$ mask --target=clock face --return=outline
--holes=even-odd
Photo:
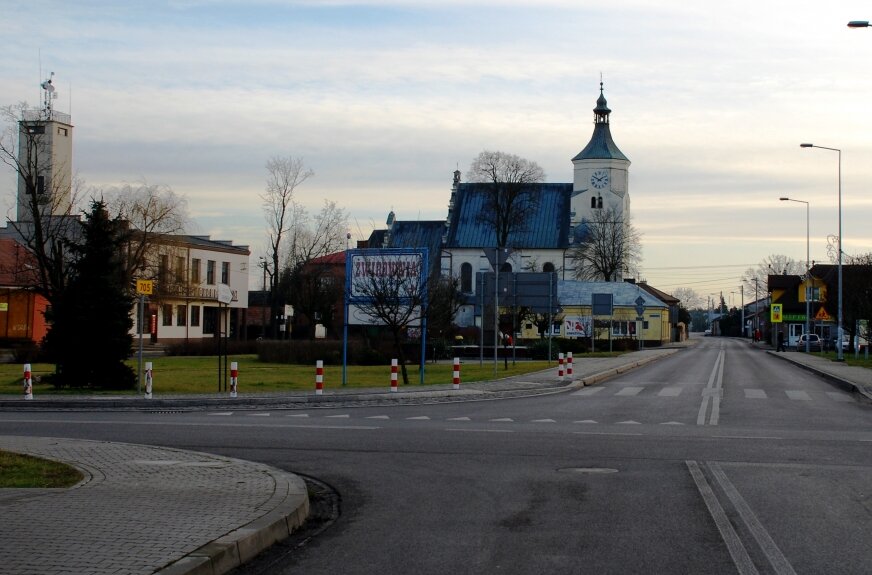
[[[603,170],[598,170],[591,175],[591,184],[594,188],[598,189],[602,189],[608,186],[609,182],[609,175],[607,171]]]

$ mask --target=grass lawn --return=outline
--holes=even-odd
[[[0,450],[0,488],[57,488],[70,487],[83,479],[82,475],[77,469],[62,463]]]
[[[167,394],[218,393],[218,357],[171,357],[148,358],[153,364],[154,394]],[[228,369],[231,361],[239,362],[239,393],[276,392],[294,390],[314,390],[315,365],[294,365],[259,362],[254,354],[228,357]],[[347,387],[390,387],[390,365],[382,366],[347,366]],[[93,395],[97,393],[108,395],[135,394],[136,390],[124,392],[95,392],[91,390],[55,390],[49,383],[38,383],[35,378],[53,373],[53,364],[32,364],[34,395]],[[23,394],[22,379],[23,370],[21,364],[0,364],[0,394]],[[462,364],[461,375],[463,383],[494,379],[493,362],[479,366],[479,359],[468,359]],[[510,360],[506,370],[502,361],[498,365],[496,377],[499,378],[542,370],[550,367],[546,361],[519,361],[514,366]],[[425,385],[452,383],[452,363],[428,363],[425,368]],[[342,388],[342,366],[327,365],[324,369],[324,389]],[[419,384],[419,365],[407,365],[410,386]],[[137,360],[133,359],[127,363],[137,370]],[[401,373],[399,373],[399,387],[403,386]],[[556,361],[550,364],[556,370]],[[587,354],[575,358],[591,357]],[[610,355],[597,353],[598,357]]]

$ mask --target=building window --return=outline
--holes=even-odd
[[[172,326],[172,304],[163,304],[162,307],[162,326]]]
[[[187,321],[186,306],[184,305],[176,305],[176,326],[185,326]]]
[[[546,262],[543,266],[543,272],[547,273],[551,273],[555,271],[555,267],[553,263],[549,262]]]
[[[203,334],[215,334],[218,327],[218,307],[204,306],[203,309]]]
[[[62,136],[66,136],[68,135],[68,131],[67,128],[59,127],[58,128],[58,135]]]
[[[197,258],[191,259],[191,282],[196,285],[200,283],[201,279],[200,276],[201,260]]]
[[[28,126],[28,133],[31,134],[45,134],[45,126],[43,125],[30,125],[32,126]]]
[[[472,293],[472,265],[469,263],[462,263],[460,271],[460,288],[463,293]]]
[[[200,306],[190,306],[190,325],[193,327],[198,327],[200,324]]]
[[[592,196],[591,199],[591,208],[594,209],[596,208],[596,198]]]
[[[46,190],[45,179],[45,175],[37,175],[37,182],[36,191],[38,195],[44,195]]]
[[[207,260],[206,281],[206,285],[215,285],[215,266],[216,262],[212,260]]]
[[[185,256],[176,256],[175,275],[176,282],[181,284],[185,282]]]
[[[225,284],[229,284],[230,266],[230,262],[222,262],[221,267],[221,283]]]
[[[512,264],[508,262],[504,262],[500,269],[500,272],[512,272],[513,270]]]
[[[158,276],[158,288],[164,288],[166,287],[168,268],[168,254],[161,254],[159,259]],[[165,323],[164,325],[170,325]]]

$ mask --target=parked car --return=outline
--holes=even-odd
[[[796,348],[797,351],[806,351],[806,343],[808,342],[809,351],[821,351],[822,347],[822,342],[820,338],[817,334],[801,334],[797,341]]]
[[[704,336],[711,336],[712,334],[712,330],[710,329],[706,329],[704,332]]]

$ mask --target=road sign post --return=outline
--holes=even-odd
[[[145,296],[153,294],[153,280],[136,279],[136,291],[139,296],[139,311],[137,327],[139,339],[139,349],[137,381],[137,391],[138,395],[142,393],[142,379],[143,373],[142,368],[143,346],[143,335],[144,307],[144,302]]]

